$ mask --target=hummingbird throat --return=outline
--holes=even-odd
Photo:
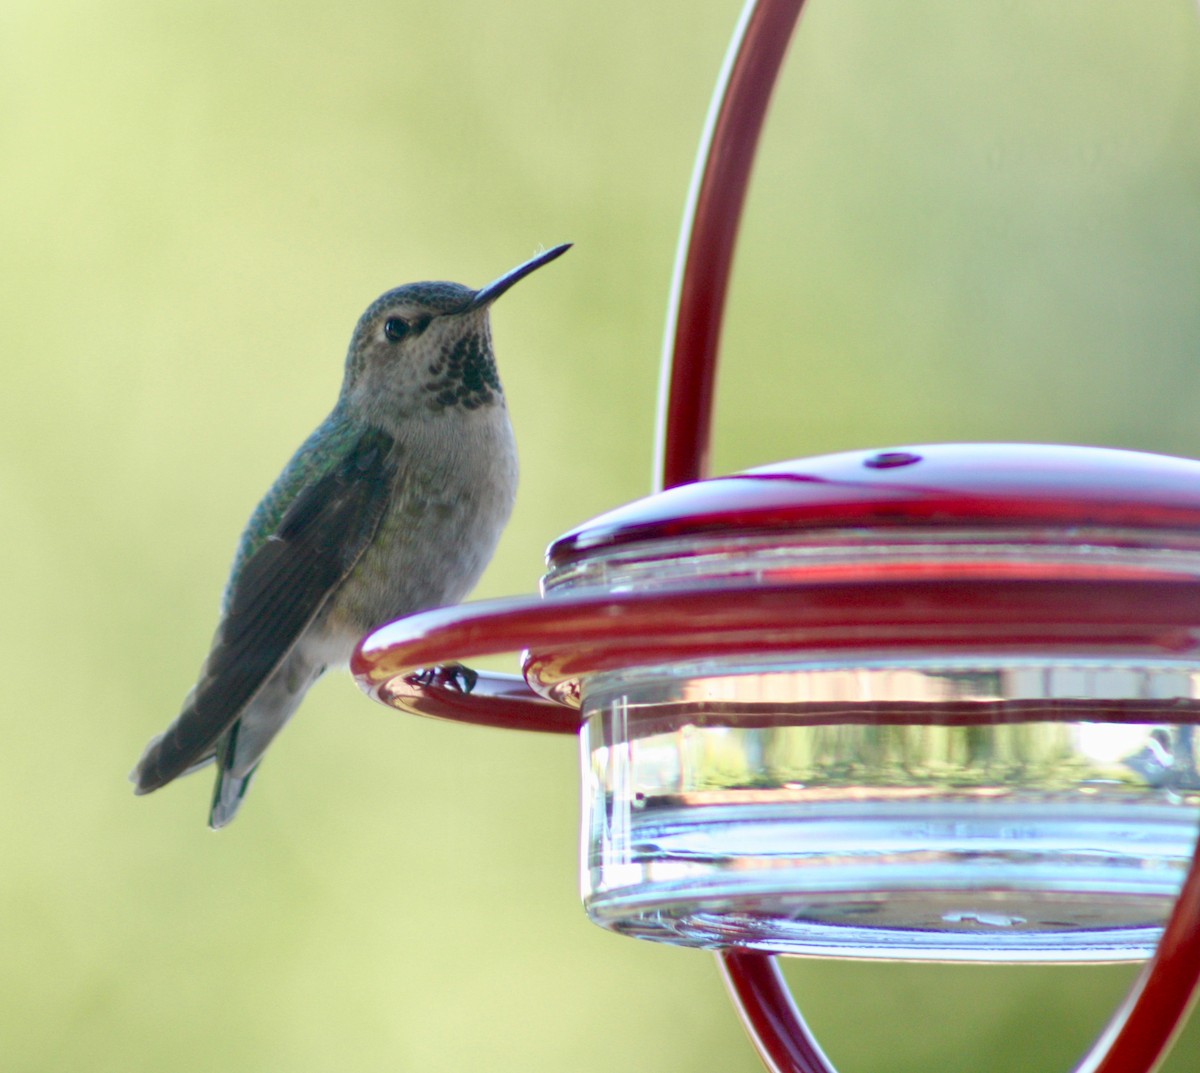
[[[490,340],[485,332],[473,332],[459,338],[443,349],[427,368],[428,379],[422,384],[429,396],[429,405],[435,411],[457,406],[472,410],[492,402],[501,389]]]

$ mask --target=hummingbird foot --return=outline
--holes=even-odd
[[[407,683],[427,689],[432,688],[453,689],[464,694],[470,694],[478,681],[478,672],[460,663],[448,663],[431,668],[421,669],[406,677]]]

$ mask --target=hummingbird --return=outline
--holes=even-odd
[[[232,821],[269,745],[326,669],[345,667],[358,641],[369,631],[394,618],[462,600],[476,583],[492,555],[514,503],[518,470],[515,440],[496,366],[488,310],[511,286],[569,249],[565,243],[537,255],[477,291],[453,282],[416,282],[386,292],[365,310],[351,336],[340,394],[330,414],[301,445],[250,517],[237,548],[211,649],[177,719],[149,744],[131,776],[137,794],[145,794],[213,761],[217,771],[208,825],[216,830]]]

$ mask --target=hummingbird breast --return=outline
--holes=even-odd
[[[388,621],[432,607],[459,602],[471,591],[489,562],[515,501],[518,453],[503,397],[475,410],[453,408],[408,419],[395,433],[394,458],[397,476],[375,536],[312,627],[336,649],[330,662],[345,663],[361,636]]]

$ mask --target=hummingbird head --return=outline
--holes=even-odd
[[[455,408],[475,410],[503,396],[495,363],[488,317],[490,304],[519,280],[568,250],[566,243],[529,260],[477,291],[452,282],[419,282],[388,290],[365,311],[355,328],[347,358],[342,400],[362,412],[395,418],[421,411],[442,412]]]

